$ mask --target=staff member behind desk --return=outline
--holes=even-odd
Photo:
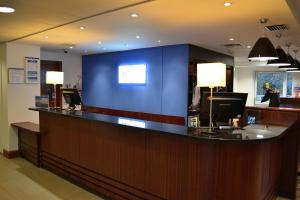
[[[270,85],[267,81],[264,85],[264,90],[266,90],[264,97],[261,100],[261,102],[265,102],[269,100],[270,100],[269,103],[269,107],[279,107],[280,105],[280,94],[277,88],[272,89],[270,86]]]

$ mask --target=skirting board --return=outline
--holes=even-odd
[[[5,149],[3,149],[3,156],[9,159],[15,158],[20,156],[20,155],[18,150],[9,151]]]

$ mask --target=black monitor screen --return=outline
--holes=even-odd
[[[76,105],[81,105],[82,103],[81,98],[79,94],[77,89],[75,88],[64,88],[60,90],[62,91],[61,92],[64,97],[65,100],[68,105],[69,103],[69,107],[71,108],[75,108]]]
[[[214,122],[224,123],[228,123],[229,119],[236,118],[241,118],[243,115],[244,110],[248,94],[246,93],[235,93],[225,92],[221,92],[219,93],[213,93],[212,98],[212,118]],[[209,118],[210,106],[210,92],[204,92],[201,97],[200,108],[200,115],[203,117]]]

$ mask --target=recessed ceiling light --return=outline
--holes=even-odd
[[[84,30],[86,28],[82,26],[81,25],[80,30]]]
[[[68,47],[71,49],[73,49],[73,46]]]
[[[229,38],[230,41],[234,41],[234,38]]]
[[[100,41],[97,43],[100,45],[103,43]]]
[[[249,45],[246,47],[249,49],[252,47]]]
[[[232,3],[230,2],[224,2],[224,6],[227,7],[233,6],[232,5]]]
[[[45,36],[45,39],[48,39],[49,37],[50,36]]]
[[[138,39],[142,38],[138,35],[136,35],[136,38]]]
[[[134,13],[133,12],[130,16],[133,18],[137,18],[138,16],[138,14]]]
[[[15,9],[11,7],[4,6],[0,6],[0,13],[11,13],[15,12]]]
[[[161,40],[156,41],[159,43],[161,43]]]

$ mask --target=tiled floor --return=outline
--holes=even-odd
[[[0,154],[0,200],[103,200],[103,199],[92,194],[51,173],[46,170],[42,169],[36,167],[30,163],[20,158],[14,159],[9,160],[5,158]]]
[[[103,200],[103,199],[92,194],[61,178],[46,170],[39,168],[24,160],[20,158],[14,159],[9,160],[5,158],[0,154],[0,200]],[[300,200],[300,178],[298,181],[299,185],[298,186],[299,195],[298,193],[296,198]],[[286,200],[288,199],[278,197],[277,200]]]

